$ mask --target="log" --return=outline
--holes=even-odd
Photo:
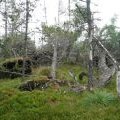
[[[105,47],[101,42],[102,41],[98,40],[95,36],[94,38],[98,46],[100,46],[100,49],[101,47],[104,51],[110,58],[115,66],[116,69],[119,69],[119,64],[115,59]]]

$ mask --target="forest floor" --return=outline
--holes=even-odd
[[[30,92],[28,91],[20,91],[18,88],[21,83],[21,78],[18,78],[14,79],[5,79],[0,81],[0,120],[120,120],[120,101],[117,96],[115,79],[113,77],[113,79],[109,85],[105,88],[97,89],[92,92],[85,91],[81,93],[77,93],[69,91],[67,87],[62,87],[58,90],[54,90],[53,88],[49,88],[44,90],[34,90]],[[84,71],[86,70],[80,67],[81,66],[63,65],[65,66],[59,68],[57,75],[59,79],[71,79],[68,74],[68,71],[72,68],[73,71],[78,75],[80,71]],[[34,70],[33,74],[36,75],[36,78],[30,77],[26,78],[26,80],[33,79],[39,79],[42,73],[42,77],[47,73],[49,68],[43,67],[44,68],[34,69]],[[83,85],[85,83],[87,78],[86,77],[82,82]]]

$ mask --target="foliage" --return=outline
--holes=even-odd
[[[1,49],[0,56],[4,57],[5,58],[9,58],[14,56],[14,57],[18,56],[22,56],[24,52],[23,47],[24,49],[23,45],[24,47],[24,33],[19,33],[21,34],[17,33],[13,35],[9,34],[8,38],[6,39],[3,37],[1,44],[2,48]],[[35,52],[36,48],[34,43],[29,37],[27,42],[28,50],[29,51],[31,51],[27,53],[30,54],[31,54]]]
[[[23,62],[23,58],[17,57],[19,58],[15,58],[7,59],[5,60],[0,62],[0,79],[7,78],[13,78],[20,77],[22,73]],[[31,60],[28,58],[26,58],[25,61],[25,74],[31,74],[32,71],[31,66]]]
[[[87,106],[88,107],[95,105],[102,105],[106,106],[112,104],[114,101],[115,103],[116,97],[114,95],[105,91],[101,91],[97,90],[92,93],[88,95],[88,96],[83,99],[83,104]]]
[[[111,20],[111,24],[110,25],[106,25],[101,29],[100,33],[100,37],[101,37],[103,41],[102,41],[105,45],[108,50],[118,59],[120,59],[119,57],[120,53],[119,55],[120,45],[120,38],[119,40],[120,36],[120,32],[117,28],[116,25],[116,21],[117,19],[115,15]]]
[[[68,56],[70,52],[70,48],[71,50],[73,46],[75,41],[77,40],[77,33],[73,31],[71,31],[65,30],[57,26],[42,26],[43,30],[43,33],[46,39],[45,38],[45,42],[46,42],[48,46],[52,46],[52,48],[55,44],[55,41],[57,41],[58,55],[58,60],[59,62],[62,58],[67,57],[68,57]]]
[[[75,8],[76,9],[72,10],[73,16],[73,22],[75,30],[79,33],[79,36],[84,30],[85,32],[85,29],[86,25],[85,25],[87,22],[87,11],[85,6],[82,6],[77,3],[75,6]]]
[[[49,76],[50,74],[50,69],[48,68],[43,68],[40,73],[42,74],[40,75]]]

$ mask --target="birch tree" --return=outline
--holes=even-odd
[[[25,75],[25,67],[26,63],[25,62],[25,58],[27,58],[27,45],[28,33],[28,29],[29,15],[29,2],[30,1],[26,0],[26,16],[25,20],[26,18],[25,25],[25,32],[24,45],[24,49],[23,62],[23,71],[22,69],[23,78]]]
[[[92,90],[93,84],[93,54],[92,39],[92,28],[93,30],[92,21],[92,17],[91,10],[90,6],[91,0],[87,0],[86,2],[87,8],[87,16],[88,30],[88,38],[89,42],[88,40],[89,44],[89,56],[88,71],[88,77],[89,75],[88,82],[88,89],[91,90]]]
[[[77,39],[77,34],[74,32],[65,30],[59,27],[55,26],[43,26],[43,33],[45,37],[46,43],[46,45],[51,46],[52,46],[53,52],[52,51],[53,55],[52,60],[51,72],[52,70],[51,74],[54,79],[56,78],[56,73],[55,75],[57,68],[58,64],[63,60],[66,60],[64,59],[68,58],[67,53],[68,51],[68,47],[69,49],[72,43],[72,46]]]

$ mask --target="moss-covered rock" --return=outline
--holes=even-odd
[[[0,79],[5,78],[11,78],[20,77],[22,74],[23,60],[23,58],[9,58],[11,59],[7,59],[1,62],[0,65]],[[31,60],[28,58],[26,58],[25,61],[25,74],[31,74],[32,73],[31,64]]]

